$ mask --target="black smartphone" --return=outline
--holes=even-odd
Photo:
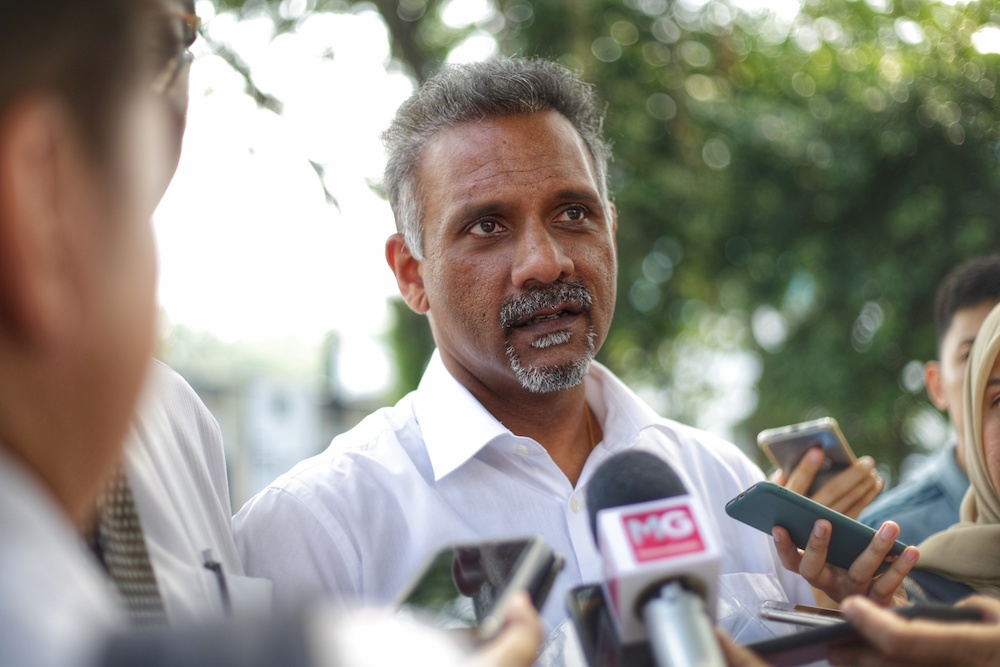
[[[771,667],[795,667],[826,659],[828,648],[848,645],[862,641],[856,629],[848,622],[842,621],[833,624],[811,628],[787,635],[757,642],[745,646],[766,660]],[[908,618],[922,618],[934,620],[954,622],[973,622],[982,620],[982,614],[980,610],[972,608],[961,608],[937,604],[919,604],[914,606],[895,608],[895,613]]]
[[[758,445],[774,466],[783,470],[786,474],[790,474],[809,450],[815,447],[821,448],[825,456],[824,460],[807,493],[811,496],[834,476],[841,471],[851,466],[856,460],[855,456],[835,419],[830,416],[819,419],[761,431],[757,437]]]
[[[515,538],[445,546],[433,554],[411,582],[398,596],[394,604],[397,613],[413,617],[437,627],[465,634],[469,640],[476,642],[489,640],[502,627],[506,603],[512,593],[519,590],[527,591],[535,607],[541,609],[554,581],[563,566],[563,558],[551,550],[539,536],[527,536]]]
[[[875,535],[876,530],[810,499],[771,482],[758,482],[725,504],[725,512],[733,518],[770,535],[774,526],[781,526],[787,530],[794,544],[804,550],[816,520],[823,519],[830,521],[832,528],[827,558],[828,563],[847,569],[868,546]],[[889,566],[907,545],[897,540],[878,571],[882,571]]]

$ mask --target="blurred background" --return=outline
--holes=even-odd
[[[734,441],[766,467],[754,444],[758,430],[828,415],[836,417],[857,455],[872,454],[892,481],[947,440],[947,423],[925,398],[921,363],[936,355],[932,310],[935,285],[952,266],[967,258],[1000,251],[1000,11],[993,2],[891,0],[199,0],[203,34],[195,46],[188,133],[177,177],[154,217],[160,247],[161,358],[187,378],[219,420],[227,448],[234,509],[298,460],[324,449],[333,436],[415,387],[432,346],[427,324],[403,305],[382,255],[384,240],[394,229],[391,213],[378,191],[385,157],[378,136],[415,86],[445,64],[503,54],[555,57],[594,84],[608,104],[606,130],[616,149],[610,177],[619,216],[619,297],[614,327],[599,357],[664,415],[711,430]]]

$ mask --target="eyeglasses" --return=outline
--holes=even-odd
[[[175,13],[170,15],[171,23],[171,29],[175,32],[174,36],[181,48],[166,64],[153,80],[151,85],[154,91],[161,94],[166,94],[171,89],[185,67],[189,65],[193,58],[193,54],[189,50],[196,39],[201,23],[200,18],[194,14],[188,13]]]

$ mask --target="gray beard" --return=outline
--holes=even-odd
[[[570,363],[558,366],[547,366],[539,367],[523,366],[519,357],[512,345],[508,345],[506,350],[511,367],[522,387],[533,393],[550,393],[575,387],[583,381],[595,356],[594,333],[592,328],[587,333],[585,354],[580,358]],[[538,340],[533,343],[533,347],[540,349],[567,342],[571,335],[567,332],[561,332]]]
[[[558,366],[538,367],[525,367],[513,346],[508,342],[506,351],[511,367],[522,387],[533,393],[549,393],[571,388],[582,382],[596,353],[594,341],[595,337],[593,327],[589,327],[586,336],[586,348],[583,357],[568,364]],[[536,310],[566,302],[576,304],[588,315],[592,306],[592,297],[588,289],[581,283],[568,283],[560,281],[550,286],[529,290],[510,299],[501,306],[500,326],[507,330],[520,319],[528,316]],[[566,330],[540,337],[531,343],[532,347],[539,350],[567,343],[571,340],[572,334]]]

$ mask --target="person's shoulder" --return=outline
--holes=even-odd
[[[924,476],[903,483],[885,492],[877,498],[861,513],[859,520],[863,523],[874,526],[879,525],[886,520],[897,520],[903,516],[920,516],[928,506],[941,502],[946,494],[933,478]]]
[[[154,359],[150,365],[147,383],[147,395],[155,395],[160,403],[169,403],[179,401],[194,403],[199,405],[203,404],[197,393],[187,380],[172,367],[161,361]]]
[[[279,489],[289,493],[310,493],[321,487],[330,488],[338,487],[346,489],[363,484],[368,480],[398,466],[403,459],[410,458],[404,444],[415,427],[409,402],[405,399],[394,406],[381,408],[367,415],[357,425],[333,438],[325,450],[298,463],[268,486],[272,491]]]

